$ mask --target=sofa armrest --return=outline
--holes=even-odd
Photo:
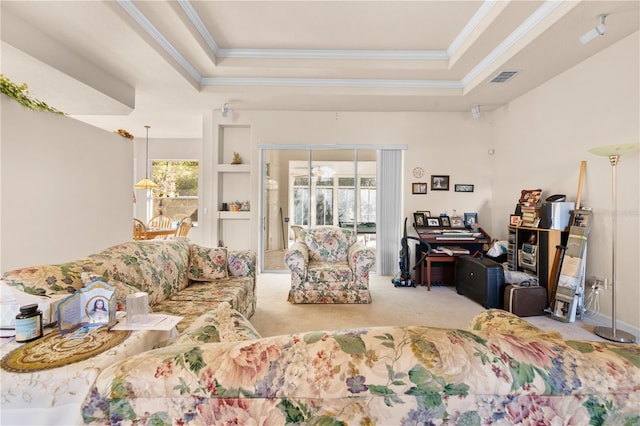
[[[243,250],[241,251],[229,251],[227,259],[229,276],[236,277],[255,277],[256,273],[256,252],[249,250]]]
[[[304,282],[307,275],[309,260],[309,250],[306,244],[299,242],[295,242],[286,251],[284,260],[285,264],[292,272],[292,285],[300,284]]]
[[[351,269],[355,274],[357,276],[361,276],[375,267],[376,254],[374,250],[366,247],[359,243],[358,243],[351,246],[348,251],[348,262]]]

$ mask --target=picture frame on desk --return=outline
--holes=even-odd
[[[417,211],[417,213],[422,213],[426,219],[426,217],[431,217],[431,212],[429,211]]]
[[[425,182],[416,182],[412,183],[412,194],[427,194],[427,183]]]
[[[414,212],[414,223],[416,227],[425,227],[425,217],[423,213],[421,212]]]
[[[442,216],[440,217],[441,223],[443,228],[450,228],[451,226],[451,221],[449,216]]]
[[[440,228],[442,225],[440,219],[440,217],[428,217],[424,220],[426,220],[426,227],[429,228]]]
[[[450,218],[451,228],[465,228],[465,222],[463,217],[459,217],[455,216]]]
[[[470,228],[478,225],[478,215],[475,211],[474,213],[464,213],[464,222],[465,226]]]
[[[521,222],[521,216],[517,215],[510,215],[510,225],[513,226],[520,226]]]
[[[449,191],[449,176],[447,175],[431,175],[431,190],[433,191],[437,190],[444,191]]]

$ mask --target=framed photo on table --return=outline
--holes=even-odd
[[[478,222],[478,214],[476,213],[464,213],[464,222],[466,227],[472,227],[477,226]]]
[[[424,227],[426,226],[425,221],[425,217],[423,213],[419,212],[414,212],[414,223],[416,227]]]
[[[515,226],[519,226],[521,223],[521,216],[517,215],[510,215],[510,225]]]
[[[431,178],[431,189],[433,190],[437,190],[448,191],[449,189],[449,176],[447,175],[432,175]]]
[[[425,182],[416,182],[412,184],[412,194],[426,194],[427,192],[427,183]]]
[[[441,216],[440,218],[442,225],[442,227],[449,228],[451,227],[451,224],[450,217],[446,216]]]
[[[426,226],[429,228],[438,228],[442,226],[439,217],[428,217],[424,220],[426,220]]]
[[[450,218],[451,226],[451,228],[465,228],[465,223],[463,218],[455,216]]]

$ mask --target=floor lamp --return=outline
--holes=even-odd
[[[623,343],[635,343],[635,336],[624,331],[617,330],[616,317],[616,293],[617,289],[616,272],[616,257],[617,223],[617,178],[616,171],[618,162],[621,156],[625,154],[640,149],[640,144],[625,144],[621,145],[611,145],[594,148],[589,150],[592,154],[609,157],[612,168],[612,284],[612,327],[607,327],[599,326],[594,328],[594,333],[602,338],[613,341]]]

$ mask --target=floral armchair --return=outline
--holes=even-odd
[[[285,263],[291,271],[291,287],[288,298],[290,303],[371,303],[371,297],[369,289],[369,273],[375,264],[375,251],[365,247],[357,241],[356,233],[351,230],[344,229],[334,226],[320,226],[301,230],[298,239],[290,246],[285,255]]]

